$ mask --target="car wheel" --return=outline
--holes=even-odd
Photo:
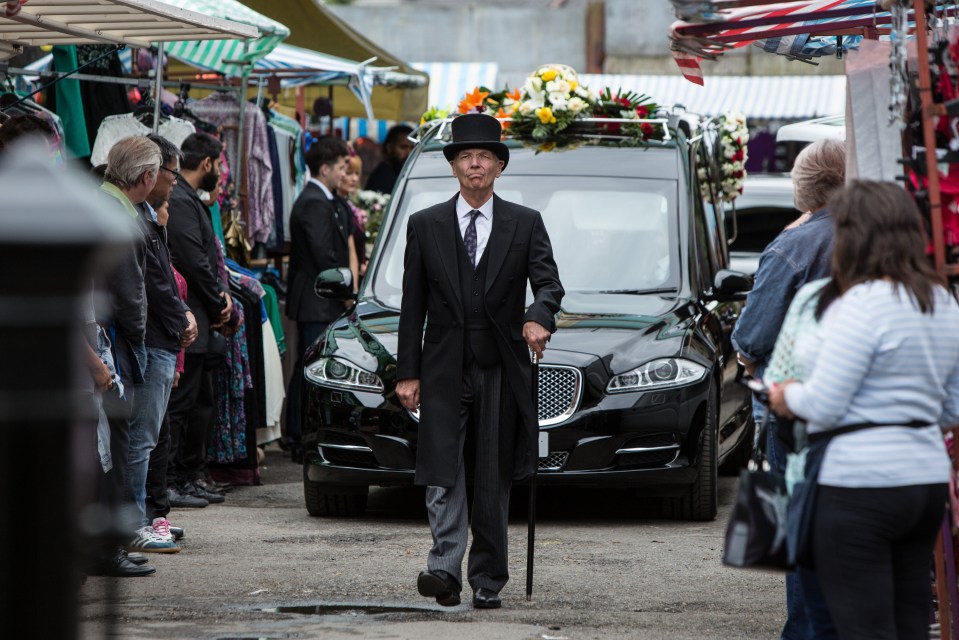
[[[717,419],[718,393],[716,387],[712,385],[707,399],[704,429],[699,453],[696,464],[697,477],[694,483],[686,489],[683,495],[672,499],[671,504],[674,517],[690,520],[707,521],[715,519],[718,511],[718,467]]]
[[[332,516],[336,517],[361,515],[366,511],[369,490],[368,486],[343,486],[311,481],[308,476],[309,463],[303,465],[304,479],[304,493],[307,510],[311,516]]]

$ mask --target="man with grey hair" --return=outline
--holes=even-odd
[[[732,340],[740,362],[749,374],[761,379],[769,361],[787,311],[797,291],[808,282],[829,276],[834,236],[833,224],[826,207],[829,197],[845,183],[845,146],[843,142],[829,139],[816,142],[806,147],[798,156],[791,174],[796,208],[805,213],[777,236],[761,254],[753,288],[732,334]],[[814,573],[801,577],[794,572],[786,576],[787,620],[781,635],[782,640],[802,640],[828,637],[831,624]],[[770,413],[767,434],[767,457],[774,471],[785,472],[786,454],[776,437],[776,418]],[[754,399],[753,416],[757,425],[762,423],[768,408]]]
[[[147,242],[138,223],[141,232],[119,256],[116,263],[98,286],[110,299],[109,316],[97,318],[110,338],[117,370],[125,391],[122,396],[115,393],[104,394],[103,405],[110,424],[110,447],[113,467],[107,475],[103,498],[113,506],[128,509],[135,505],[128,481],[128,464],[130,441],[130,422],[133,412],[136,386],[144,383],[147,363],[147,353],[145,345],[147,306],[144,277],[147,257]],[[139,208],[155,186],[161,159],[160,152],[156,145],[144,137],[129,137],[118,142],[109,152],[102,190],[117,201],[116,216],[127,215],[139,221]],[[142,570],[127,569],[128,564],[121,556],[113,559],[115,575],[144,575]]]
[[[128,485],[137,508],[139,520],[135,537],[127,546],[128,550],[175,554],[179,550],[165,516],[170,506],[161,515],[147,514],[147,484],[151,459],[160,439],[161,426],[174,382],[178,353],[195,339],[197,331],[193,314],[180,297],[174,277],[166,233],[149,199],[165,207],[179,172],[180,149],[159,135],[147,137],[160,150],[161,162],[154,187],[142,204],[135,204],[147,242],[145,277],[147,308],[145,343],[147,357],[143,383],[135,385],[128,463]],[[163,470],[160,491],[150,494],[166,500],[166,456],[161,453]]]

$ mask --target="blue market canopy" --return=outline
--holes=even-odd
[[[617,75],[579,74],[580,82],[597,92],[605,88],[629,90],[648,95],[657,103],[667,105],[682,105],[689,111],[704,115],[718,115],[728,111],[740,111],[749,119],[794,120],[841,114],[845,113],[846,83],[845,75],[750,76],[712,76],[706,86],[695,85],[679,75]]]

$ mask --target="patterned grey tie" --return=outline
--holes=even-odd
[[[476,218],[480,215],[480,211],[474,209],[470,213],[470,221],[464,235],[464,241],[468,256],[471,263],[475,270],[476,264],[477,236],[476,225]]]

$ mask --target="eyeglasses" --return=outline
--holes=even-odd
[[[161,169],[173,175],[175,181],[177,181],[181,179],[182,178],[181,174],[177,171],[172,170],[166,167],[161,165],[160,168]]]

